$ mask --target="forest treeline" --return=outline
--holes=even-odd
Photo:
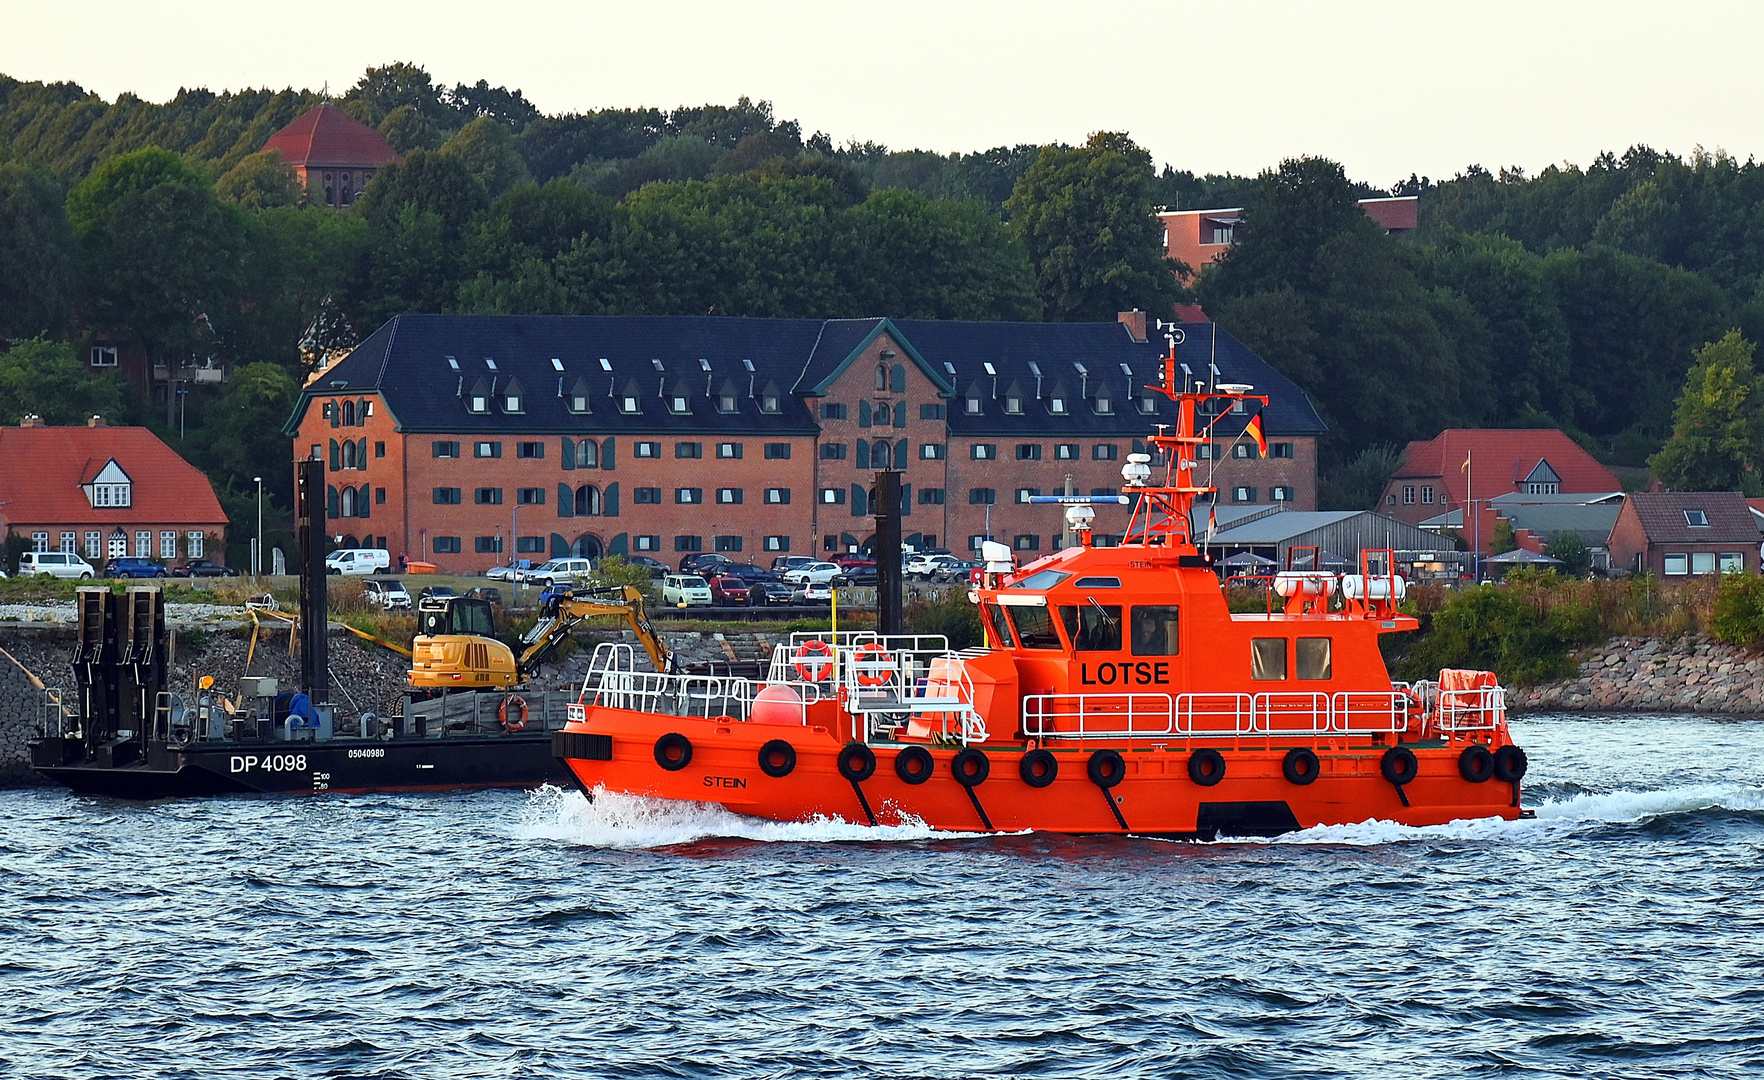
[[[544,115],[515,88],[437,84],[418,66],[372,68],[335,103],[385,135],[407,161],[382,171],[348,212],[318,208],[262,143],[322,97],[310,91],[184,91],[168,103],[102,99],[72,84],[0,82],[0,338],[17,343],[0,360],[0,424],[32,410],[57,423],[99,411],[177,431],[171,418],[102,379],[82,379],[73,347],[101,334],[166,360],[231,364],[227,386],[189,396],[182,448],[214,477],[231,511],[245,504],[252,474],[276,478],[272,496],[285,507],[287,447],[265,420],[293,403],[305,353],[345,347],[399,311],[1110,320],[1128,306],[1159,312],[1193,299],[1304,388],[1332,428],[1324,446],[1327,501],[1344,507],[1369,501],[1395,461],[1390,448],[1450,426],[1560,425],[1615,464],[1640,465],[1666,441],[1694,351],[1736,329],[1751,342],[1764,330],[1764,172],[1716,153],[1682,157],[1641,148],[1531,175],[1473,168],[1440,183],[1414,177],[1380,191],[1321,158],[1286,161],[1257,176],[1197,175],[1153,160],[1124,133],[1097,133],[1082,145],[1012,146],[956,155],[830,141],[758,103]],[[1239,242],[1222,262],[1179,287],[1154,212],[1157,207],[1244,207]],[[1385,235],[1354,205],[1357,198],[1392,193],[1420,195],[1422,229],[1408,238]]]

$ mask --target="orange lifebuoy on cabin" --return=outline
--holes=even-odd
[[[811,639],[800,646],[795,658],[795,670],[804,681],[819,683],[831,675],[833,667],[833,649],[826,643],[817,639]]]
[[[507,732],[514,733],[523,731],[529,716],[529,708],[525,698],[512,694],[504,698],[499,707],[498,714],[499,725]],[[508,718],[509,707],[512,702],[518,709],[518,718],[511,723]]]
[[[852,666],[859,684],[868,687],[880,686],[889,682],[892,673],[893,659],[880,645],[869,643],[862,646],[856,651]]]

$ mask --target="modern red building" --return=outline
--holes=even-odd
[[[1238,228],[1243,222],[1243,208],[1203,210],[1164,210],[1157,213],[1164,230],[1167,255],[1184,263],[1197,273],[1205,265],[1218,259],[1235,243]],[[1418,196],[1402,196],[1359,200],[1359,204],[1369,217],[1388,232],[1401,234],[1418,228]]]
[[[292,166],[313,197],[325,205],[338,208],[350,206],[381,167],[403,160],[380,133],[330,103],[319,103],[270,137],[261,149],[279,152],[283,163]]]

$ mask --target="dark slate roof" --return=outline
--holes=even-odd
[[[1156,423],[1173,423],[1174,404],[1158,395],[1156,416],[1140,414],[1133,405],[1142,387],[1157,382],[1164,341],[1135,342],[1121,324],[978,322],[870,319],[820,320],[666,316],[551,316],[399,315],[307,388],[287,430],[293,431],[312,396],[378,390],[402,431],[507,432],[511,419],[494,406],[487,414],[470,414],[463,399],[481,381],[497,395],[515,378],[526,391],[519,428],[536,433],[608,432],[813,433],[813,401],[863,347],[881,332],[892,333],[908,357],[950,396],[950,432],[960,435],[1148,434]],[[1221,382],[1248,382],[1271,397],[1264,426],[1269,436],[1319,434],[1325,427],[1300,390],[1222,329],[1216,347]],[[1199,376],[1206,374],[1212,327],[1191,323],[1177,357]],[[593,389],[590,415],[569,414],[564,398],[581,378]],[[740,390],[738,412],[719,414],[713,396],[732,378]],[[641,415],[622,415],[613,399],[633,383],[642,391]],[[782,414],[762,415],[757,400],[770,383],[784,393]],[[682,381],[689,390],[690,417],[671,414],[665,400]],[[1006,415],[1002,393],[1015,382],[1025,394],[1023,415]],[[1111,391],[1113,415],[1097,416],[1088,400],[1105,383]],[[1046,401],[1057,385],[1067,393],[1068,415],[1050,415]],[[1225,416],[1213,430],[1225,438],[1241,433],[1246,417]],[[967,415],[963,395],[970,386],[980,387],[981,414]]]
[[[1736,492],[1635,492],[1628,495],[1628,504],[1633,508],[1650,543],[1757,543],[1760,539],[1759,526],[1743,496]],[[1693,527],[1688,524],[1684,513],[1688,509],[1705,511],[1709,526]]]

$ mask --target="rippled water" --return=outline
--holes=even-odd
[[[1196,843],[1035,835],[933,838],[911,828],[878,833],[839,822],[773,826],[718,811],[564,793],[229,799],[134,806],[46,791],[0,791],[0,1074],[25,1077],[1054,1076],[1752,1077],[1764,1071],[1764,722],[1698,718],[1534,717],[1515,725],[1531,756],[1533,821],[1408,829],[1374,823],[1309,831],[1273,841]]]

